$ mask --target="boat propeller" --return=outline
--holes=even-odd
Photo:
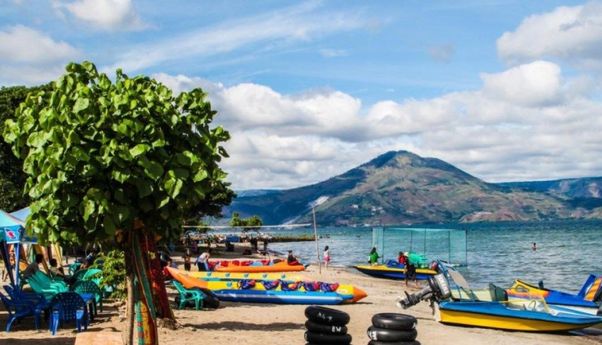
[[[432,277],[429,277],[427,286],[415,293],[411,294],[405,292],[406,297],[400,297],[397,301],[398,307],[405,309],[409,308],[417,304],[421,301],[429,301],[431,307],[434,311],[434,303],[449,298],[451,294],[448,281],[443,273],[440,273]]]

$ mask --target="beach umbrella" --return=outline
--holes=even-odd
[[[15,288],[19,288],[18,262],[19,263],[20,246],[25,243],[32,244],[36,244],[37,240],[34,238],[25,236],[25,225],[24,221],[0,209],[0,241],[2,249],[3,259],[11,280],[11,282]],[[8,246],[13,244],[15,251],[15,263],[16,267],[12,267],[9,261],[8,252]]]

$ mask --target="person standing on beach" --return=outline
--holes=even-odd
[[[370,265],[374,265],[378,264],[378,260],[380,257],[377,252],[376,247],[373,247],[369,255],[369,261]]]
[[[187,252],[184,257],[184,267],[185,271],[190,271],[191,269],[191,258],[189,254]]]
[[[329,251],[329,246],[325,246],[323,256],[325,267],[328,268],[329,263],[331,259]]]
[[[199,271],[209,271],[208,266],[208,260],[210,256],[211,255],[207,252],[204,252],[198,256],[196,261],[196,265],[197,265]]]
[[[398,257],[398,264],[405,266],[406,266],[408,260],[404,253],[400,251]]]
[[[417,287],[416,272],[416,267],[408,258],[406,265],[405,283],[407,287],[410,280],[413,280]]]

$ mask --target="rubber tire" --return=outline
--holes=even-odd
[[[372,340],[384,342],[403,342],[414,341],[417,336],[417,331],[414,329],[408,331],[404,330],[396,330],[379,328],[372,326],[368,328],[367,333],[368,337]]]
[[[415,329],[417,322],[416,318],[410,315],[405,314],[393,313],[379,313],[372,316],[372,322],[373,326],[383,329],[403,330],[407,331]]]
[[[422,344],[418,341],[402,342],[384,342],[371,340],[368,344],[369,345],[420,345]]]
[[[314,333],[341,335],[347,334],[348,330],[346,326],[326,325],[320,324],[310,320],[306,320],[305,325],[306,329]]]
[[[351,335],[347,334],[341,335],[323,334],[319,333],[314,333],[309,331],[305,331],[304,337],[307,343],[316,344],[336,344],[347,345],[351,343],[352,339]]]
[[[343,326],[347,324],[350,320],[349,314],[339,310],[318,306],[310,306],[305,309],[305,316],[310,320],[316,323],[324,325],[332,325]]]

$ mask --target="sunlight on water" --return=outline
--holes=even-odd
[[[491,283],[504,287],[510,285],[515,277],[537,284],[538,280],[543,280],[546,287],[577,292],[589,274],[602,274],[602,222],[598,221],[587,222],[575,221],[569,222],[516,223],[454,225],[449,227],[467,229],[468,266],[461,269],[470,284],[475,287],[481,287]],[[325,245],[329,245],[333,265],[366,264],[372,243],[372,228],[320,228],[320,256]],[[315,242],[295,242],[270,244],[270,249],[282,252],[291,249],[304,260],[310,262],[316,262]],[[393,258],[396,252],[395,243],[400,242],[400,251],[406,241],[393,238],[386,238],[385,249],[386,259]],[[434,238],[428,246],[427,253],[431,253],[446,240]],[[311,233],[310,229],[285,232],[293,234]],[[531,250],[533,241],[537,243],[537,251]],[[447,256],[440,259],[448,260]]]

